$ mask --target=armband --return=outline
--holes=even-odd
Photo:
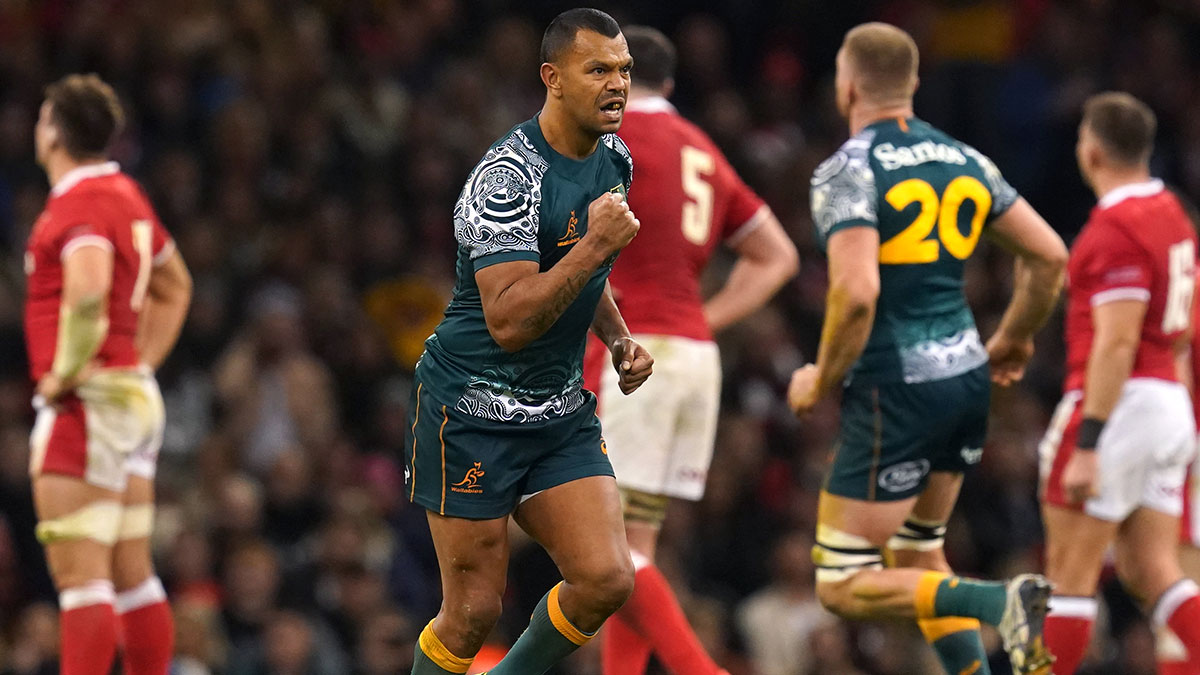
[[[1094,450],[1105,425],[1107,421],[1085,416],[1081,423],[1077,434],[1076,447],[1082,450]]]

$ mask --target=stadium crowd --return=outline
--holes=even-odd
[[[130,117],[114,156],[142,181],[195,276],[195,301],[179,346],[161,373],[169,428],[159,470],[155,552],[178,619],[176,673],[324,675],[408,672],[418,631],[440,603],[437,569],[423,512],[404,495],[402,456],[411,371],[449,296],[455,247],[450,210],[467,173],[490,142],[541,107],[537,47],[543,25],[567,3],[458,0],[385,1],[0,2],[0,674],[55,673],[55,599],[36,540],[27,472],[31,396],[20,332],[23,245],[48,189],[33,159],[32,131],[44,85],[67,71],[98,72],[120,92]],[[600,2],[623,24],[649,23],[668,31],[681,51],[676,105],[711,134],[800,245],[804,268],[769,308],[721,336],[726,384],[716,458],[703,502],[673,505],[659,556],[708,648],[733,675],[889,674],[937,672],[915,627],[845,624],[823,611],[813,596],[810,555],[816,500],[838,419],[832,402],[801,423],[783,403],[788,376],[815,352],[825,291],[824,266],[813,242],[807,186],[813,167],[846,137],[832,102],[832,59],[845,29],[862,20],[883,19],[909,29],[922,48],[917,114],[992,156],[1014,186],[1070,241],[1093,202],[1074,168],[1073,147],[1081,102],[1099,89],[1124,88],[1151,104],[1161,120],[1155,172],[1195,201],[1200,194],[1200,55],[1200,4],[1183,2],[1124,3],[1113,0],[882,0],[856,3],[708,0],[691,3]],[[996,394],[983,467],[969,478],[946,542],[949,558],[959,571],[993,577],[1040,568],[1041,534],[1036,500],[1037,444],[1060,386],[1063,355],[1059,321],[1050,322],[1025,384]],[[1095,643],[1094,672],[1153,673],[1152,638],[1143,618],[1111,583],[1109,627]],[[538,547],[521,538],[514,548],[506,613],[492,641],[509,645],[555,577],[553,565]],[[988,248],[968,268],[968,293],[984,334],[994,326],[1009,294],[1009,257]],[[560,673],[595,673],[596,650],[584,649]]]

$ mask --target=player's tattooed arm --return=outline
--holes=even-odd
[[[630,212],[620,195],[608,192],[592,202],[589,208],[588,232],[567,254],[548,270],[539,273],[539,263],[531,261],[516,261],[500,263],[479,269],[475,275],[489,332],[500,347],[509,352],[519,351],[545,333],[579,295],[597,269],[630,241],[640,225]]]
[[[523,326],[529,333],[540,336],[550,328],[574,301],[586,285],[594,270],[580,269],[569,276],[551,297],[548,305],[523,320]]]

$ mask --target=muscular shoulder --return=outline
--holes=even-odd
[[[537,251],[538,216],[542,193],[542,181],[549,164],[518,127],[489,150],[469,175],[455,208],[455,234],[461,245],[469,249],[473,260],[494,253],[509,251]]]
[[[876,181],[869,157],[870,147],[875,135],[873,131],[865,130],[845,142],[836,152],[817,167],[811,179],[811,205],[813,221],[821,237],[825,239],[839,229],[853,225],[877,225],[876,204]]]

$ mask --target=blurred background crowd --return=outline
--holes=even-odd
[[[538,110],[545,95],[537,75],[540,31],[568,3],[557,0],[0,0],[0,674],[55,673],[55,600],[36,541],[26,472],[31,411],[20,319],[25,239],[49,189],[32,156],[32,131],[44,85],[69,71],[95,71],[115,86],[127,107],[129,125],[114,149],[115,158],[144,184],[195,276],[195,301],[178,349],[160,373],[170,420],[158,478],[157,562],[178,616],[178,673],[321,675],[407,673],[417,630],[436,613],[441,592],[424,514],[404,498],[401,456],[412,369],[454,283],[451,207],[469,170],[491,141]],[[1092,92],[1119,87],[1148,101],[1160,118],[1156,172],[1194,200],[1200,193],[1200,2],[1093,0],[704,0],[654,3],[597,1],[623,24],[650,23],[674,38],[680,52],[676,105],[711,134],[752,186],[767,199],[801,249],[804,269],[767,310],[721,336],[726,385],[717,454],[703,502],[674,505],[659,554],[702,638],[733,675],[888,674],[938,672],[914,627],[837,622],[814,602],[809,557],[817,497],[838,418],[831,402],[801,424],[787,412],[782,394],[791,371],[815,353],[825,290],[824,265],[814,245],[807,200],[810,171],[847,136],[832,103],[833,58],[845,30],[862,20],[883,19],[910,30],[922,49],[918,115],[990,154],[1009,179],[1070,242],[1094,201],[1075,171],[1073,149],[1081,102]],[[993,577],[1039,568],[1040,534],[1036,497],[1036,445],[1058,393],[1063,355],[1058,318],[1044,332],[1026,383],[997,395],[983,466],[968,481],[946,545],[959,571]],[[1152,673],[1151,635],[1138,610],[1109,584],[1109,627],[1095,643],[1091,672]],[[538,598],[558,579],[541,549],[516,535],[505,617],[492,640],[501,647],[516,638]],[[984,334],[996,324],[1010,290],[1009,257],[985,246],[969,267],[968,293]],[[596,673],[596,652],[583,650],[558,673]]]

